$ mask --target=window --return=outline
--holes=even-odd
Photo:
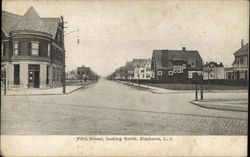
[[[240,58],[237,58],[237,65],[240,65]]]
[[[57,40],[60,44],[61,41],[61,37],[59,33],[57,36]]]
[[[182,69],[181,66],[173,66],[173,73],[182,73]]]
[[[162,76],[162,71],[157,71],[157,75]]]
[[[50,58],[51,52],[51,46],[52,45],[48,44],[48,58]]]
[[[4,53],[4,43],[2,43],[1,46],[1,56],[2,56],[6,55]]]
[[[19,46],[18,42],[14,42],[14,55],[18,55],[18,46]]]
[[[37,56],[39,55],[39,42],[31,42],[31,47],[32,45],[31,49],[32,47],[32,55]]]
[[[144,69],[142,69],[141,71],[143,74],[144,70]]]
[[[168,71],[168,75],[172,76],[173,75],[173,71]]]
[[[150,68],[146,68],[146,71],[150,71]]]
[[[182,68],[185,69],[186,69],[186,64],[183,64]]]
[[[243,65],[247,66],[248,62],[247,64],[247,57],[244,57],[243,60]]]
[[[191,61],[191,67],[195,67],[196,66],[196,62],[195,61]]]

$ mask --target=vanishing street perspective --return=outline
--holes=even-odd
[[[104,1],[98,3],[94,1],[76,1],[66,4],[55,1],[44,3],[39,2],[25,3],[19,8],[20,3],[9,2],[5,1],[3,5],[1,39],[1,135],[8,135],[247,135],[248,127],[248,92],[249,70],[249,49],[248,24],[249,10],[247,1],[222,1],[216,6],[213,1],[205,3],[197,1],[187,2],[188,6],[182,1],[136,1],[131,4],[127,1]]]

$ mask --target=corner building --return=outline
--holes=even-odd
[[[65,52],[64,48],[63,29],[63,24],[61,18],[41,18],[32,6],[23,16],[10,13],[2,10],[2,21],[1,44],[1,72],[5,74],[1,76],[6,78],[6,83],[7,89],[13,89],[42,88],[56,86],[61,85],[63,73]]]

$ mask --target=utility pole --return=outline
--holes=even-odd
[[[64,37],[67,35],[77,31],[78,33],[79,31],[79,29],[72,31],[66,34],[64,34],[65,30],[64,32],[64,28],[68,28],[63,25],[66,23],[68,23],[64,21],[64,17],[62,16],[61,15],[62,25],[62,44],[63,42],[62,47],[64,52],[63,55],[63,77],[62,75],[63,79],[62,78],[63,91],[64,95],[66,92],[66,87],[65,78],[66,80],[65,75],[65,70],[66,66],[65,57],[66,57],[65,53],[66,53],[64,41]],[[79,39],[78,37],[77,42],[79,45]]]
[[[63,94],[67,93],[66,92],[66,88],[65,77],[65,70],[66,66],[65,61],[65,57],[66,55],[65,54],[66,52],[64,44],[64,20],[63,16],[61,16],[62,24],[62,41],[63,45],[62,43],[63,51],[64,51],[63,54],[63,76],[61,77],[63,77],[62,81],[63,89]]]

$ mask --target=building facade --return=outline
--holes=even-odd
[[[61,84],[63,74],[65,50],[64,51],[63,23],[61,18],[41,18],[38,14],[32,6],[23,16],[10,13],[2,10],[2,18],[1,53],[1,71],[5,73],[6,81],[6,85],[8,89],[17,88],[25,89],[30,88],[42,88],[55,85],[56,84]]]
[[[183,46],[182,50],[154,50],[152,56],[151,68],[153,72],[153,75],[152,80],[158,81],[175,82],[184,82],[189,80],[193,78],[193,73],[197,73],[201,74],[203,70],[203,62],[201,57],[198,51],[188,50],[184,47]]]
[[[225,69],[223,64],[221,63],[217,64],[219,63],[213,62],[208,62],[210,63],[206,63],[204,66],[203,75],[203,79],[205,80],[207,80],[211,79],[209,80],[225,79]]]
[[[234,80],[249,80],[249,72],[248,65],[249,49],[249,44],[244,44],[244,42],[245,41],[241,40],[241,48],[234,53],[234,58],[235,58],[232,64],[233,72],[233,73],[227,75],[231,75],[231,78]]]
[[[131,62],[133,62],[133,77],[130,79],[139,80],[150,80],[152,76],[151,65],[151,59],[135,59]]]

